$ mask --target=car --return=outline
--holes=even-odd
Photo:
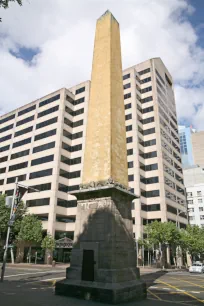
[[[192,273],[204,273],[204,265],[202,263],[198,262],[194,263],[193,262],[192,266],[189,267],[189,272]]]

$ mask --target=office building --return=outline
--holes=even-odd
[[[190,127],[183,126],[179,126],[179,131],[180,145],[182,161],[183,168],[187,168],[194,165],[193,151],[192,142],[193,133],[195,133],[195,130]]]
[[[195,165],[204,166],[204,131],[199,131],[201,132],[197,132],[193,134],[192,135],[192,143],[193,151],[194,163]]]

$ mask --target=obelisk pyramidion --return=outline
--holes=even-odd
[[[90,99],[89,106],[82,183],[79,191],[71,193],[77,197],[77,211],[74,244],[72,252],[70,266],[67,270],[67,275],[65,280],[56,283],[56,294],[79,297],[109,303],[119,303],[127,301],[141,299],[146,297],[146,287],[139,279],[139,272],[136,266],[135,244],[133,238],[133,233],[131,211],[131,201],[137,197],[128,190],[128,177],[126,143],[125,118],[123,92],[120,35],[119,24],[110,12],[106,11],[97,21],[92,70]]]

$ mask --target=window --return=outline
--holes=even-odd
[[[29,150],[26,150],[12,154],[10,159],[12,160],[13,159],[20,158],[20,157],[29,155],[29,151],[31,150],[27,149]]]
[[[129,115],[125,115],[125,120],[129,120],[132,119],[132,114],[127,114]]]
[[[75,200],[71,200],[69,201],[61,199],[57,199],[57,206],[65,207],[66,208],[73,207],[77,207],[77,201]]]
[[[1,179],[0,181],[0,185],[3,185],[4,183],[4,179]]]
[[[74,100],[68,95],[66,95],[66,100],[72,104],[74,105]]]
[[[50,137],[54,135],[56,135],[56,131],[58,130],[54,129],[52,130],[51,130],[47,132],[42,133],[35,136],[34,141],[37,141],[45,138]]]
[[[202,196],[202,192],[201,191],[197,191],[197,196]]]
[[[169,85],[170,86],[172,86],[172,83],[166,74],[165,72],[165,78],[167,82]]]
[[[22,162],[24,163],[20,163],[10,166],[9,165],[9,170],[7,171],[13,171],[18,170],[24,168],[26,168],[28,166],[28,162]]]
[[[143,130],[143,134],[144,136],[147,135],[155,133],[155,128],[149,128],[151,129]]]
[[[139,137],[139,142],[142,146],[146,147],[154,145],[156,145],[156,139],[154,139],[147,141],[142,141]]]
[[[35,159],[31,161],[31,166],[33,166],[46,163],[51,162],[54,160],[54,155],[50,155],[48,156],[42,157]]]
[[[131,136],[132,137],[127,137],[126,139],[126,143],[130,143],[133,142],[133,137]]]
[[[130,73],[123,76],[123,80],[127,80],[126,79],[130,78],[130,74]]]
[[[143,103],[141,104],[149,102],[153,100],[153,98],[154,97],[150,96],[148,97],[147,97],[143,99],[141,99],[141,103]]]
[[[68,172],[62,169],[60,169],[60,176],[65,177],[63,178],[71,179],[80,177],[81,173],[81,171]]]
[[[2,152],[6,151],[10,149],[10,145],[6,145],[8,146],[0,147],[0,152]]]
[[[40,191],[44,191],[51,190],[51,183],[46,183],[44,184],[37,185],[31,186],[29,186]],[[28,189],[28,193],[31,193],[38,192],[32,189]]]
[[[129,103],[125,105],[125,109],[130,109],[131,107],[131,103]]]
[[[6,167],[2,168],[0,168],[0,174],[7,172],[6,171]]]
[[[159,181],[159,177],[154,177],[146,178],[142,176],[140,176],[140,182],[144,184],[152,184],[160,182]]]
[[[43,170],[36,172],[30,173],[29,179],[33,179],[43,177],[52,175],[52,169],[45,169],[47,170]]]
[[[154,122],[154,117],[148,117],[150,118],[143,119],[140,121],[143,125],[146,124],[153,122]]]
[[[145,204],[142,203],[141,205],[141,209],[144,211],[148,212],[155,211],[160,211],[161,210],[160,205],[161,204],[153,204],[149,205]]]
[[[49,205],[50,203],[50,198],[41,198],[43,199],[30,200],[26,201],[26,206],[29,207],[42,206]]]
[[[1,129],[0,128],[0,133],[2,133],[13,128],[14,124],[12,124],[10,125],[5,127]]]
[[[79,94],[85,91],[85,87],[82,87],[80,88],[75,91],[75,95]]]
[[[84,102],[85,101],[85,97],[83,97],[74,101],[74,105],[77,105]]]
[[[198,199],[198,203],[203,203],[203,199],[201,198],[202,199]]]
[[[83,125],[83,120],[78,120],[80,121],[73,122],[72,125],[73,128]]]
[[[123,89],[125,90],[126,89],[131,88],[131,83],[126,83],[128,84],[123,85]]]
[[[200,215],[200,220],[204,220],[204,215]]]
[[[141,151],[140,150],[139,155],[145,159],[147,159],[157,157],[157,151],[147,152],[149,153],[144,153]]]
[[[195,216],[189,216],[189,221],[191,221],[195,220]]]
[[[66,163],[64,164],[71,165],[80,164],[81,162],[81,157],[79,157],[71,159],[66,157],[62,155],[61,158],[61,162]]]
[[[33,148],[33,153],[35,153],[50,149],[55,147],[55,142],[53,142],[39,146]]]
[[[52,118],[46,121],[44,121],[40,123],[39,122],[36,126],[36,129],[39,129],[52,124],[56,123],[58,121],[58,117],[54,117],[56,118]]]
[[[130,98],[131,98],[131,93],[128,93],[124,95],[124,100]]]
[[[29,122],[34,120],[34,116],[35,115],[31,116],[19,121],[16,123],[16,127]]]
[[[62,148],[67,151],[70,152],[74,152],[82,150],[82,144],[74,145],[76,146],[71,146],[63,142],[62,143]]]
[[[7,196],[13,196],[14,190],[13,189],[11,190],[6,190],[5,193]]]
[[[39,113],[38,114],[38,118],[40,118],[47,115],[57,111],[59,110],[59,105],[56,106],[46,110]]]
[[[79,109],[73,112],[73,116],[76,116],[84,113],[84,108],[80,108],[82,109]]]
[[[140,84],[143,84],[151,81],[151,77],[150,77],[140,80]]]
[[[2,124],[11,120],[15,118],[15,114],[14,114],[12,115],[11,115],[7,117],[0,120],[0,124]]]
[[[14,138],[15,137],[22,135],[23,135],[32,131],[33,130],[33,126],[29,127],[25,129],[18,131],[14,134]]]
[[[151,86],[141,89],[141,94],[151,91],[152,91],[152,86]]]
[[[56,222],[69,223],[74,223],[76,219],[76,216],[62,216],[56,215]]]
[[[132,155],[133,153],[133,149],[128,149],[127,151],[127,155]]]
[[[13,143],[13,148],[14,148],[25,145],[31,143],[31,138],[29,138]]]
[[[190,197],[194,196],[193,195],[192,192],[187,192],[187,196]]]
[[[20,116],[29,112],[31,112],[31,111],[36,109],[36,105],[37,104],[33,105],[23,110],[18,112],[18,116]]]
[[[187,200],[187,203],[190,204],[194,204],[193,200]]]
[[[65,130],[63,130],[63,136],[65,136],[67,138],[72,140],[77,139],[83,137],[83,132],[80,132],[73,134],[70,133]]]
[[[163,84],[164,86],[165,84],[165,82],[157,70],[158,69],[155,69],[156,73],[160,80]]]
[[[153,106],[149,107],[142,109],[142,113],[144,114],[150,112],[154,110]]]
[[[6,162],[8,160],[8,156],[5,156],[0,158],[0,163]]]
[[[126,132],[127,132],[132,130],[132,125],[128,125],[130,126],[126,126]]]
[[[132,223],[135,224],[135,218],[133,217],[132,219]]]
[[[60,94],[56,95],[39,103],[39,107],[41,107],[48,104],[53,102],[59,99],[60,99]]]
[[[160,191],[159,190],[145,191],[141,189],[141,194],[142,196],[147,198],[156,197],[160,196]]]
[[[10,139],[11,139],[12,135],[12,134],[5,136],[1,138],[0,139],[0,143],[1,143]]]
[[[140,75],[142,75],[150,72],[150,68],[148,68],[139,72],[137,73]]]
[[[148,165],[143,165],[145,164],[140,163],[140,169],[142,169],[144,171],[151,171],[159,169],[158,168],[158,164],[157,163]]]
[[[18,181],[20,182],[21,181],[25,181],[26,179],[26,174],[18,176],[12,177],[7,178],[7,184],[14,183],[15,183],[16,179],[16,177],[18,177]]]
[[[199,212],[203,212],[204,210],[204,208],[203,207],[199,207]]]
[[[134,167],[134,163],[135,162],[131,161],[129,162],[128,163],[128,168],[133,168]]]
[[[134,175],[128,175],[128,180],[129,182],[134,181]]]
[[[61,184],[59,184],[58,189],[59,191],[67,193],[68,192],[76,190],[79,190],[79,185],[75,185],[69,186]]]

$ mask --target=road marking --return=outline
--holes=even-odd
[[[24,283],[27,284],[37,283],[40,282],[53,281],[53,286],[55,284],[56,280],[61,280],[66,278],[64,277],[58,277],[60,278],[55,278],[45,279],[37,280],[29,282]]]
[[[158,299],[158,300],[162,300],[160,297],[153,293],[149,290],[147,288],[147,292]]]
[[[191,297],[192,298],[202,303],[204,303],[204,301],[199,299],[196,297],[187,292],[183,291],[185,292],[181,292],[184,294]],[[158,283],[160,283],[164,285],[166,285],[176,290],[180,288],[178,288],[176,287],[167,283],[162,281],[158,281]]]
[[[150,286],[149,289],[158,289],[159,287],[154,286]]]
[[[160,289],[166,290],[170,290],[170,288],[162,288]]]
[[[180,280],[182,281],[190,284],[201,288],[204,288],[204,286],[199,285],[192,282],[187,281],[179,278],[176,278],[170,277],[171,279]]]
[[[180,292],[185,292],[185,290],[177,289],[176,290]]]
[[[49,274],[56,273],[62,273],[62,271],[52,271],[48,270],[50,271],[39,272],[31,273],[24,273],[12,275],[8,275],[3,278],[9,278],[14,277],[27,275],[40,274],[51,273]]]

